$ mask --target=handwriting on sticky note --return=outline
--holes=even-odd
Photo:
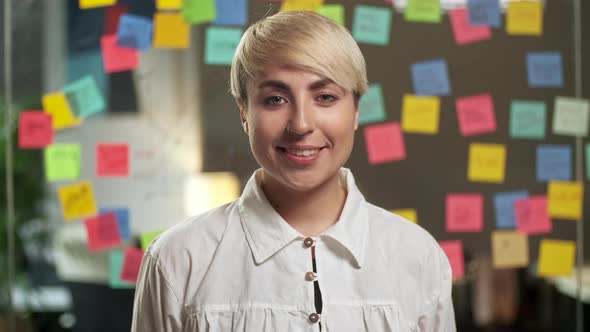
[[[536,157],[536,169],[537,181],[544,182],[542,181],[557,180],[571,180],[572,176],[572,148],[568,145],[544,144],[537,146]]]
[[[541,101],[514,100],[511,102],[510,113],[510,137],[517,138],[541,139],[545,138],[546,107],[545,103]]]
[[[478,143],[470,143],[469,153],[468,180],[475,182],[491,182],[500,183],[504,182],[506,157],[506,147],[502,144]]]
[[[498,193],[494,195],[494,206],[495,210],[496,224],[497,228],[514,228],[516,225],[516,220],[515,203],[517,200],[524,199],[528,197],[528,191],[513,191],[511,192],[504,192]]]
[[[418,223],[418,220],[417,213],[416,209],[394,209],[396,210],[391,210],[391,212],[400,216],[412,222],[417,223]]]
[[[479,134],[495,132],[496,130],[496,120],[492,96],[489,94],[482,94],[465,97],[457,98],[456,103],[456,109],[458,117],[460,131],[463,136],[470,136]]]
[[[154,19],[154,29],[153,46],[156,48],[172,48],[177,49],[188,48],[190,44],[190,26],[185,22],[184,18],[181,14],[177,13],[160,12],[155,14]]]
[[[405,144],[399,123],[394,122],[375,125],[367,126],[364,131],[367,151],[369,163],[374,164],[379,164],[389,162],[402,160],[406,158]]]
[[[555,134],[572,136],[584,137],[588,135],[588,129],[590,118],[590,104],[588,100],[579,98],[560,97],[556,97],[554,106],[553,131]]]
[[[403,96],[402,117],[402,126],[404,131],[408,132],[424,134],[434,134],[438,133],[440,112],[440,98],[436,97],[431,97],[415,96],[407,94]]]
[[[527,235],[514,231],[493,231],[492,237],[493,266],[496,268],[511,268],[526,267],[529,263],[529,256],[528,239]]]
[[[91,181],[85,181],[81,182],[62,186],[58,188],[58,194],[64,217],[67,221],[81,217],[92,216],[96,214],[97,210],[92,187]]]
[[[547,197],[543,195],[537,195],[522,199],[516,200],[514,204],[515,210],[517,229],[521,232],[528,234],[537,234],[550,233],[552,230],[552,222],[547,212]]]
[[[97,163],[96,172],[97,176],[101,177],[114,176],[129,176],[129,148],[128,144],[112,144],[102,143],[96,145],[96,159]]]
[[[548,211],[550,216],[555,218],[575,220],[579,220],[582,216],[583,204],[583,186],[581,182],[559,181],[550,181],[548,187]]]
[[[527,54],[527,65],[528,83],[530,87],[563,87],[564,82],[563,79],[563,70],[561,54],[558,52],[531,52]]]
[[[440,0],[407,0],[407,4],[404,13],[404,17],[406,21],[420,22],[427,23],[441,23],[441,15]]]
[[[147,250],[150,245],[156,237],[162,233],[161,229],[158,231],[147,232],[140,234],[140,239],[141,247],[143,250]]]
[[[43,148],[52,143],[54,138],[52,124],[52,117],[50,114],[40,111],[23,111],[19,114],[18,137],[19,148],[24,149],[32,149]]]
[[[207,28],[206,37],[205,64],[231,65],[235,51],[240,41],[242,34],[242,29],[223,27],[211,27]]]
[[[45,94],[42,99],[44,111],[52,116],[52,124],[53,130],[58,130],[73,126],[79,125],[81,123],[81,119],[76,118],[72,112],[70,108],[67,100],[64,94],[60,92]]]
[[[339,4],[325,4],[327,5],[323,5],[319,8],[318,13],[335,21],[339,24],[343,26],[345,25],[345,10],[343,5]]]
[[[575,251],[576,245],[574,241],[569,241],[550,239],[542,239],[540,245],[539,254],[538,275],[544,277],[570,276],[572,273],[575,261]]]
[[[120,279],[120,275],[122,270],[124,255],[123,250],[111,250],[109,253],[109,287],[117,289],[127,289],[135,287],[133,284],[124,281]]]
[[[425,61],[412,64],[411,68],[414,91],[416,95],[435,96],[442,96],[449,95],[451,91],[448,75],[447,62],[443,60],[433,60],[431,61]]]
[[[90,75],[87,75],[65,86],[64,91],[66,98],[74,115],[80,117],[85,117],[104,111],[106,104],[101,92],[94,78]]]
[[[117,45],[117,35],[104,35],[101,39],[101,47],[103,58],[103,65],[105,72],[110,73],[134,70],[139,64],[139,54],[138,50],[125,47],[121,47]]]
[[[81,159],[80,161],[81,149],[80,144],[76,143],[63,143],[61,144],[54,144],[49,146],[44,150],[45,168],[45,175],[48,182],[68,180],[74,180],[79,178],[81,169]]]
[[[359,124],[362,125],[370,123],[379,122],[385,120],[385,111],[382,90],[381,85],[377,84],[371,84],[367,92],[361,98],[359,104]]]
[[[111,6],[115,4],[117,0],[79,0],[79,7],[82,9],[87,9],[101,7]]]
[[[446,230],[449,232],[480,232],[483,227],[483,198],[481,194],[468,194],[457,193],[453,194],[447,194],[446,199]]]
[[[392,15],[391,10],[378,7],[362,5],[357,5],[355,8],[353,21],[352,34],[357,42],[378,45],[384,45],[389,44]]]
[[[112,213],[108,213],[88,218],[84,220],[88,239],[87,243],[89,251],[94,252],[109,249],[117,246],[121,244],[121,238],[120,233],[116,219],[115,214]]]
[[[282,2],[279,11],[306,11],[317,12],[322,5],[324,1],[322,0],[286,0]]]
[[[248,0],[216,0],[216,8],[217,16],[213,23],[214,25],[225,26],[243,26],[247,24],[248,20]]]
[[[513,1],[509,2],[506,17],[506,33],[513,35],[526,35],[539,36],[542,34],[543,26],[543,3],[540,1],[530,1],[516,2]]]
[[[187,23],[196,24],[210,22],[215,20],[217,15],[215,0],[184,0],[182,8],[182,13],[184,16]]]
[[[442,250],[443,250],[447,257],[451,266],[453,280],[462,278],[464,275],[465,267],[464,258],[463,243],[459,240],[454,240],[450,241],[440,241],[439,244]]]
[[[120,16],[117,32],[117,45],[121,47],[135,48],[141,50],[146,50],[150,48],[152,43],[153,27],[152,19],[140,15],[128,14],[127,13]]]
[[[501,23],[500,16],[500,4],[498,0],[467,0],[468,21],[470,25],[481,25],[495,27],[499,27]]]
[[[454,35],[455,42],[459,45],[462,45],[479,41],[485,40],[491,38],[491,29],[486,26],[474,26],[469,24],[467,10],[465,9],[457,9],[449,11],[449,15]]]
[[[135,284],[137,281],[141,265],[142,260],[144,255],[142,250],[137,248],[127,248],[124,253],[123,264],[121,271],[120,278],[121,280]]]

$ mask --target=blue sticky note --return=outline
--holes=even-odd
[[[440,96],[450,95],[451,91],[448,75],[447,62],[441,59],[437,60],[427,61],[415,63],[411,66],[411,68],[414,90],[415,95]]]
[[[123,14],[119,19],[117,34],[117,46],[132,48],[142,50],[146,50],[150,48],[152,43],[153,29],[153,23],[152,19],[142,16],[131,14]]]
[[[494,195],[494,206],[495,210],[496,224],[497,228],[515,228],[516,222],[515,208],[514,203],[520,199],[524,199],[528,197],[528,191],[512,191],[510,192],[504,192],[498,193]]]
[[[586,176],[590,181],[590,143],[587,143],[585,147],[586,163]]]
[[[215,25],[236,26],[245,26],[248,21],[248,0],[216,0],[216,5],[217,15],[216,19],[212,22],[214,26]]]
[[[499,0],[468,0],[467,5],[468,17],[468,21],[470,25],[484,25],[492,27],[498,27],[501,25],[500,6]]]
[[[392,18],[392,10],[381,7],[359,5],[355,7],[353,21],[352,34],[355,40],[360,43],[363,43],[379,45],[385,45],[389,43]]]
[[[382,89],[379,84],[373,84],[369,86],[368,91],[361,98],[359,102],[359,124],[361,125],[369,123],[380,122],[385,119],[385,114],[383,96]]]
[[[120,278],[124,257],[124,254],[122,250],[116,249],[118,250],[111,250],[109,253],[109,287],[117,289],[131,289],[135,287],[135,285],[122,280]]]
[[[238,44],[239,44],[242,34],[242,30],[237,28],[209,27],[206,33],[206,39],[205,62],[206,64],[229,65],[232,63],[233,57]]]
[[[527,55],[527,65],[528,83],[530,87],[563,87],[563,71],[561,54],[558,52],[529,52]]]
[[[572,176],[572,148],[568,145],[538,145],[536,153],[536,163],[537,167],[536,171],[537,177],[537,181],[543,182],[553,180],[571,180]]]
[[[106,106],[105,101],[97,84],[93,77],[89,75],[67,84],[63,90],[66,98],[71,109],[75,116],[80,117],[86,117],[104,111]]]
[[[108,100],[109,92],[108,86],[109,80],[107,75],[104,70],[102,52],[100,48],[92,49],[68,54],[67,61],[67,84],[89,75],[93,77],[101,92],[105,99]]]
[[[129,208],[99,208],[99,214],[114,213],[120,230],[122,240],[130,240],[131,236],[129,218]]]
[[[510,135],[512,138],[545,139],[546,117],[546,106],[544,102],[540,101],[514,100],[511,102],[510,113]]]

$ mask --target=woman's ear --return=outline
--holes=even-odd
[[[240,106],[240,113],[241,123],[244,131],[248,136],[249,132],[247,117],[247,113],[244,107],[242,106]]]

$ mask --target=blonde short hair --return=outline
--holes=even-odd
[[[343,88],[354,93],[357,101],[368,89],[365,60],[358,46],[347,29],[334,21],[321,15],[312,12],[298,11],[279,12],[260,20],[248,28],[243,35],[234,55],[230,75],[230,91],[239,106],[247,106],[247,84],[249,80],[255,79],[257,73],[269,64],[281,64],[299,67],[319,75],[327,77]]]

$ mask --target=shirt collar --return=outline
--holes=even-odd
[[[260,186],[258,174],[262,169],[258,169],[251,177],[247,183],[238,203],[238,208],[243,229],[256,263],[261,264],[289,243],[298,238],[302,239],[304,236],[291,226],[272,208]],[[352,254],[359,268],[363,265],[368,233],[368,219],[367,204],[362,194],[357,187],[352,174],[348,168],[341,168],[340,172],[342,176],[346,178],[347,192],[347,197],[339,220],[325,231],[321,236],[333,239],[348,250]]]

